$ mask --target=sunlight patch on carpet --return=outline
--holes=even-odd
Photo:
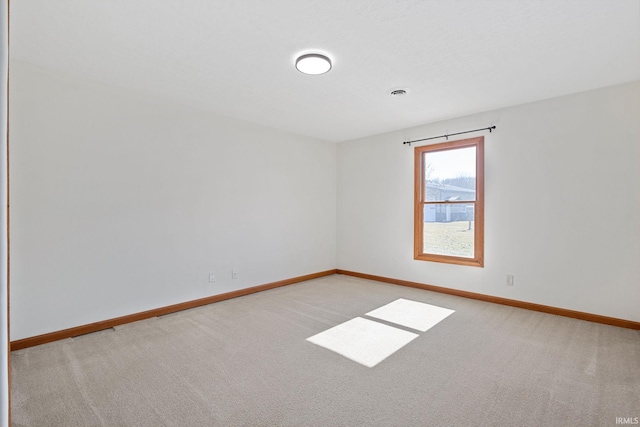
[[[394,353],[417,337],[417,334],[399,329],[363,318],[357,317],[355,318],[308,338],[307,341],[335,352],[367,367],[373,367]]]
[[[393,323],[423,332],[426,331],[456,311],[432,305],[404,299],[399,299],[367,313],[365,315]]]

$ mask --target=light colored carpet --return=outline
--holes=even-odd
[[[12,415],[14,427],[133,426],[406,426],[614,426],[617,417],[640,417],[640,332],[345,276],[335,275],[206,306],[109,330],[14,352],[12,356]],[[456,310],[452,314],[371,369],[307,341],[306,339],[401,298]]]

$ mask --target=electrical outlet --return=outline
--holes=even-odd
[[[231,272],[232,279],[237,279],[238,277],[238,270],[236,269],[232,269],[232,274]]]
[[[511,286],[515,285],[514,284],[514,275],[510,274],[507,274],[506,277],[506,285]]]
[[[216,277],[214,272],[210,272],[209,275],[209,283],[214,283],[216,281]]]

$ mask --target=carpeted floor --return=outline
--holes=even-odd
[[[133,426],[404,426],[615,426],[618,417],[640,417],[640,331],[636,331],[339,275],[334,275],[71,339],[12,352],[12,418],[14,427]],[[403,328],[420,335],[371,369],[306,340],[313,336],[401,298],[456,311],[425,332]],[[367,319],[402,329],[398,325],[378,319]]]

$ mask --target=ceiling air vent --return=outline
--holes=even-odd
[[[408,89],[404,88],[396,88],[389,91],[389,95],[393,97],[400,97],[406,95],[409,91]]]

